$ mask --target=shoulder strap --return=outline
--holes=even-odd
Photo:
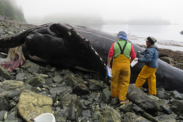
[[[122,55],[126,46],[127,42],[125,44],[122,50],[120,43],[119,45],[119,42],[117,42],[118,46],[120,47],[121,53]]]

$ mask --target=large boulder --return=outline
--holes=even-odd
[[[21,117],[26,121],[28,122],[29,117],[33,112],[35,115],[35,117],[40,115],[44,113],[52,113],[52,102],[53,104],[52,98],[45,96],[37,94],[28,90],[24,90],[20,95],[17,108],[18,108],[18,112]]]
[[[155,111],[159,110],[159,106],[156,101],[157,100],[152,99],[146,94],[141,90],[139,89],[134,85],[130,84],[128,88],[127,98],[131,101],[135,103],[139,106],[145,110],[150,111]]]

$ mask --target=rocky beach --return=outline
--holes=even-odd
[[[132,84],[129,85],[127,96],[130,102],[120,106],[117,98],[112,104],[111,101],[110,85],[100,80],[98,75],[74,69],[64,69],[45,64],[40,64],[27,60],[22,66],[17,68],[13,72],[8,72],[0,66],[0,122],[31,122],[29,118],[34,118],[44,113],[53,113],[56,119],[56,122],[183,122],[183,94],[175,90],[173,91],[167,91],[162,88],[157,88],[157,96],[147,95],[148,91],[148,88],[139,89]],[[11,21],[0,20],[0,38],[8,37],[19,33],[36,25],[22,24],[17,22]],[[183,69],[183,52],[166,49],[159,49],[159,58],[173,66]],[[2,52],[0,56],[1,60],[7,56]]]

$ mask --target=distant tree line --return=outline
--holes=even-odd
[[[83,14],[79,15],[70,14],[68,13],[69,14],[63,13],[55,13],[57,14],[53,14],[45,16],[45,17],[42,22],[42,23],[53,22],[57,21],[58,22],[62,22],[76,24],[84,25],[89,24],[103,24],[103,20],[101,16],[95,15],[90,15],[92,14],[88,15],[85,14],[81,15]]]
[[[127,20],[105,20],[101,18],[103,17],[99,15],[95,15],[87,14],[89,15],[84,14],[76,15],[69,13],[55,13],[57,14],[52,14],[48,15],[43,19],[41,23],[56,22],[62,22],[75,24],[82,25],[95,25],[110,24],[121,25],[125,24],[132,25],[171,25],[171,22],[167,20],[164,20],[160,18],[144,19],[143,18],[141,19],[134,18]]]
[[[2,16],[10,18],[10,19],[20,21],[25,22],[25,20],[22,8],[17,6],[16,1],[14,0],[0,0],[0,17]]]

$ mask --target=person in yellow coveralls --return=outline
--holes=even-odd
[[[108,61],[107,63],[108,67],[111,67],[110,64],[113,56],[112,72],[111,89],[111,98],[113,99],[119,97],[120,103],[121,104],[128,103],[129,101],[130,100],[126,99],[126,95],[128,90],[128,88],[130,81],[130,74],[131,76],[130,65],[131,61],[132,61],[135,59],[136,55],[134,49],[134,48],[131,44],[126,41],[128,41],[126,33],[124,31],[120,31],[117,36],[118,37],[118,41],[112,44],[112,45],[109,51],[108,57]]]
[[[145,58],[135,58],[134,60],[144,63],[145,63],[145,64],[137,78],[136,83],[135,81],[135,86],[139,88],[140,90],[142,86],[145,82],[147,78],[148,82],[148,87],[149,93],[147,93],[155,96],[156,96],[156,77],[155,73],[158,67],[158,61],[157,63],[158,57],[158,49],[156,45],[154,44],[158,41],[155,38],[150,36],[145,39],[146,41],[147,49],[143,51],[139,51],[137,52],[145,56],[143,57]]]

